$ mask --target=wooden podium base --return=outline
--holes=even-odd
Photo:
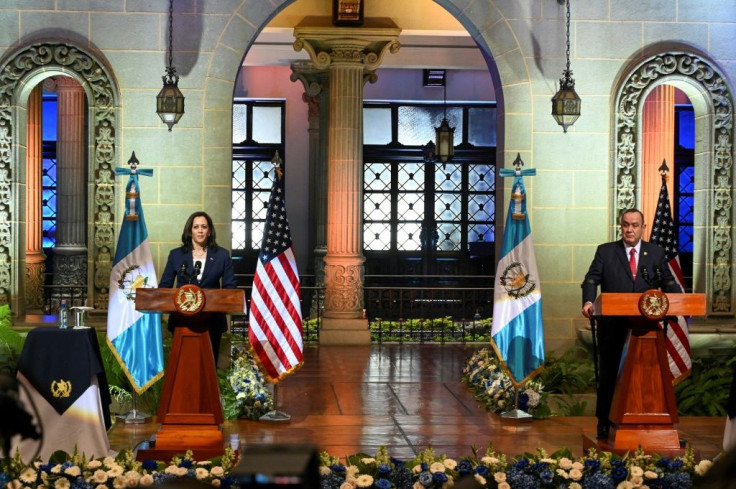
[[[142,449],[137,452],[136,460],[150,459],[168,461],[175,455],[184,453],[188,450],[192,450],[194,459],[198,461],[205,460],[224,454],[225,448],[224,441],[221,429],[217,426],[164,424],[156,434],[155,445],[148,449]]]
[[[621,446],[616,446],[614,442],[609,439],[602,440],[596,438],[595,433],[583,433],[583,451],[587,454],[592,448],[599,452],[603,451],[623,455],[629,452],[634,452],[638,449],[640,444],[642,448],[645,452],[670,457],[682,457],[686,452],[688,447],[677,447],[667,448],[647,444],[645,439],[640,438],[638,443],[632,448],[628,448]],[[695,458],[700,460],[700,455],[696,450]]]

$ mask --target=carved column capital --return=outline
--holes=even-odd
[[[379,67],[386,53],[395,53],[401,48],[398,39],[401,29],[389,18],[378,18],[366,19],[362,27],[337,27],[333,26],[329,17],[306,17],[294,30],[295,41],[293,45],[296,51],[305,50],[317,69],[325,69],[334,64],[353,64],[362,65],[368,71],[373,71]]]

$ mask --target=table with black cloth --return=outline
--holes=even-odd
[[[75,449],[89,458],[108,456],[110,451],[107,431],[111,425],[109,408],[111,400],[95,328],[62,329],[50,327],[40,327],[28,332],[18,363],[18,380],[25,388],[20,388],[20,397],[27,410],[33,417],[43,435],[39,455],[45,462],[57,449],[72,454]],[[39,447],[39,441],[15,437],[12,454],[18,447],[25,462],[36,453]]]

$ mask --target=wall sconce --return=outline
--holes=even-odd
[[[173,62],[173,0],[170,0],[169,15],[169,52],[168,65],[166,68],[166,73],[162,78],[164,85],[162,89],[157,96],[157,113],[163,122],[167,124],[169,132],[171,131],[174,124],[178,122],[184,113],[184,96],[178,88],[179,77],[176,73],[176,69],[172,66]]]
[[[563,76],[560,80],[560,86],[558,91],[552,99],[552,115],[559,125],[563,126],[563,132],[566,133],[568,127],[572,126],[579,117],[581,110],[581,100],[574,88],[575,84],[570,67],[570,0],[558,0],[559,3],[565,2],[566,6],[566,68],[563,72]]]

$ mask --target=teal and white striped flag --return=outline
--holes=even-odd
[[[518,389],[540,371],[544,362],[544,344],[540,280],[536,263],[530,225],[526,210],[526,197],[523,176],[536,174],[535,170],[521,170],[522,161],[517,155],[516,170],[501,169],[499,174],[503,177],[513,176],[512,193],[504,232],[501,255],[498,265],[495,279],[492,336],[492,345],[508,371],[513,385]]]
[[[126,208],[110,277],[107,331],[107,342],[137,394],[143,393],[164,374],[164,365],[160,313],[143,313],[135,310],[135,292],[137,288],[156,288],[158,284],[139,194],[138,175],[152,176],[152,169],[136,170],[135,154],[133,153],[131,169],[116,168],[116,175],[130,175],[129,180],[126,186]]]

